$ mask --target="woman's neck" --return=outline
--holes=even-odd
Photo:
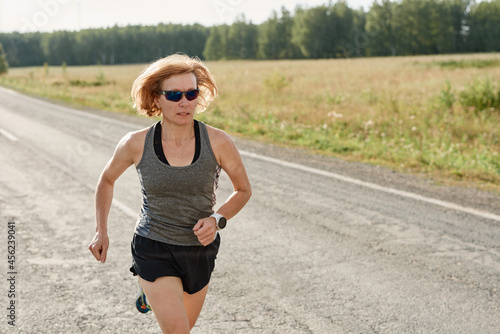
[[[163,120],[161,121],[162,131],[162,141],[170,142],[179,145],[187,141],[191,140],[195,137],[194,126],[194,120],[186,124],[180,125],[170,123]]]

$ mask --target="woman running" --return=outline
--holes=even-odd
[[[134,82],[132,89],[132,97],[139,114],[150,116],[162,116],[162,120],[148,128],[129,133],[121,139],[99,178],[95,194],[96,216],[96,233],[88,248],[97,260],[105,263],[109,242],[107,231],[107,220],[113,196],[114,183],[129,166],[135,165],[141,186],[142,206],[131,245],[133,262],[131,271],[136,275],[163,333],[189,333],[194,326],[203,306],[220,243],[219,231],[244,207],[251,195],[251,187],[238,150],[228,135],[224,132],[194,119],[195,110],[203,111],[217,95],[217,87],[211,74],[201,61],[184,55],[175,54],[159,60],[147,67]],[[233,186],[233,193],[217,212],[213,211],[215,203],[215,194],[221,169],[227,173]]]

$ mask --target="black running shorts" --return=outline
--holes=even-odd
[[[157,241],[134,234],[131,246],[133,260],[133,264],[130,270],[133,274],[138,276],[147,281],[154,282],[157,278],[167,276],[172,276],[181,278],[184,291],[190,294],[193,294],[200,291],[209,283],[212,272],[215,266],[215,261],[218,251],[220,243],[220,236],[218,235],[213,243],[207,246],[179,246]]]

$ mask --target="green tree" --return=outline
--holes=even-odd
[[[467,40],[467,50],[474,52],[483,52],[500,51],[500,0],[494,0],[490,2],[481,2],[471,8],[469,19],[469,28],[470,28]]]
[[[270,18],[259,26],[258,43],[258,48],[257,57],[263,59],[291,59],[299,57],[300,52],[296,46],[292,42],[292,34],[293,18],[290,12],[284,7],[282,7],[280,17],[275,10]]]
[[[346,45],[352,46],[359,37],[364,34],[364,14],[356,11],[349,8],[345,1],[338,1],[334,4],[331,3],[327,6],[320,6],[308,9],[297,8],[292,31],[292,40],[300,49],[304,57],[309,58],[332,58],[346,56]],[[361,48],[355,48],[357,53],[362,53]]]
[[[296,9],[296,13],[294,23],[292,30],[292,42],[298,47],[305,58],[322,58],[332,56],[328,51],[329,47],[329,34],[331,33],[328,20],[328,8],[325,6],[319,6],[310,9],[306,9],[299,7]]]
[[[332,6],[331,4],[327,14],[329,18],[331,32],[329,41],[331,48],[330,53],[333,55],[329,57],[346,57],[343,46],[348,43],[352,43],[357,47],[356,51],[351,56],[360,56],[364,54],[364,50],[368,42],[365,30],[366,20],[366,15],[363,10],[357,11],[349,8],[345,1],[338,1]]]
[[[472,5],[474,1],[472,0],[445,0],[444,2],[446,6],[447,6],[451,16],[451,22],[453,29],[451,38],[452,40],[452,52],[464,52],[466,47],[467,32],[469,29],[469,16]],[[498,19],[500,12],[500,1],[496,0],[497,5],[496,18]],[[497,32],[499,28],[500,29],[497,22]],[[500,42],[497,38],[497,46]]]
[[[226,25],[212,27],[203,52],[204,57],[209,60],[221,60],[226,58],[227,54],[226,48],[227,46],[227,42],[228,26]]]
[[[280,59],[281,46],[279,43],[280,38],[279,33],[279,20],[277,12],[273,11],[272,17],[259,26],[258,45],[258,58],[265,59]]]
[[[208,28],[201,25],[160,24],[156,26],[133,25],[100,29],[88,29],[76,32],[60,31],[52,33],[16,33],[0,34],[0,42],[11,67],[22,66],[39,66],[44,63],[57,66],[64,62],[70,65],[138,63],[150,61],[178,51],[210,60],[227,59],[256,59],[333,58],[338,57],[377,56],[496,51],[500,51],[500,0],[481,1],[465,0],[375,0],[369,11],[350,9],[345,0],[330,1],[325,5],[309,8],[297,7],[293,15],[283,6],[280,12],[273,12],[269,19],[259,25],[247,22],[243,15],[231,25],[221,25]]]
[[[452,7],[453,6],[452,1],[440,1],[435,8],[431,13],[433,24],[431,28],[432,30],[433,40],[435,53],[447,53],[456,52],[456,37],[453,25],[453,20],[451,15]]]
[[[427,29],[430,36],[430,48],[427,53],[453,53],[465,51],[465,34],[467,30],[468,14],[471,0],[434,0],[431,2],[430,17],[430,24]]]
[[[226,53],[227,59],[255,59],[257,56],[257,41],[258,31],[256,26],[252,22],[247,23],[244,16],[240,16],[229,28],[227,38]]]
[[[67,31],[57,31],[53,33],[43,35],[42,40],[42,48],[46,59],[49,65],[59,65],[63,62],[65,62],[69,65],[78,65],[76,55],[74,51],[76,43],[76,38],[75,40],[76,33]]]
[[[430,27],[432,26],[431,15],[431,4],[429,0],[421,1],[403,0],[400,4],[396,5],[393,17],[395,35],[398,55],[412,55],[430,53],[430,47],[433,43],[430,33]]]
[[[6,56],[3,49],[2,44],[0,44],[0,74],[3,74],[8,72],[8,64]]]
[[[394,8],[394,3],[388,0],[382,0],[380,4],[376,0],[373,4],[366,17],[366,23],[367,49],[367,55],[372,56],[387,56],[389,55],[396,56],[396,48],[393,16]]]
[[[41,47],[41,41],[43,34],[41,33],[27,33],[23,34],[16,32],[12,33],[0,34],[0,43],[4,46],[4,51],[11,67],[24,66],[40,66],[44,61],[44,53]]]

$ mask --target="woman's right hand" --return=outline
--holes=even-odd
[[[105,233],[101,233],[97,232],[94,237],[88,248],[97,260],[103,263],[106,261],[107,251],[109,247],[109,239],[107,234]]]

